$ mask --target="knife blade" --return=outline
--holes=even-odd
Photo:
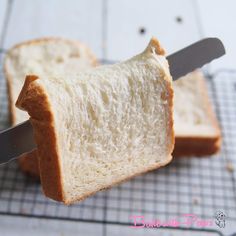
[[[217,38],[206,38],[195,43],[175,53],[167,56],[168,63],[169,61],[170,70],[173,80],[177,80],[177,79],[198,68],[199,68],[215,59],[219,58],[225,54],[225,50],[222,42]],[[0,165],[14,159],[24,153],[33,150],[36,146],[33,135],[33,130],[30,121],[28,120],[16,126],[0,132]]]
[[[8,129],[0,132],[0,165],[9,161],[17,157],[22,154],[30,151],[36,148],[36,143],[35,145],[33,134],[33,130],[30,121],[28,120],[18,125]]]
[[[200,68],[204,65],[211,62],[211,61],[220,57],[224,55],[225,53],[225,49],[223,43],[217,38],[205,38],[189,46],[174,53],[167,57],[170,69],[170,72],[174,81],[194,70],[198,68]]]

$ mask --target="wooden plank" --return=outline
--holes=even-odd
[[[1,0],[0,3],[0,39],[2,39],[2,35],[3,31],[2,33],[4,23],[5,17],[7,6],[7,0]]]
[[[99,58],[102,56],[102,0],[69,0],[65,1],[61,0],[54,0],[46,1],[36,0],[32,1],[28,0],[22,0],[20,1],[14,1],[12,12],[12,16],[10,20],[5,42],[5,47],[9,48],[13,45],[21,41],[39,37],[52,36],[58,36],[81,40],[83,42],[89,45]]]
[[[223,42],[226,48],[227,53],[223,58],[219,59],[211,64],[210,68],[212,72],[222,68],[236,68],[236,62],[235,58],[236,54],[236,13],[235,15],[236,1],[234,0],[222,1],[208,0],[206,1],[198,0],[199,11],[202,23],[203,32],[206,37],[208,36],[219,37]]]
[[[152,36],[156,36],[169,53],[173,52],[199,39],[200,37],[199,31],[197,23],[194,5],[192,1],[186,0],[176,1],[178,0],[168,0],[164,1],[158,0],[151,0],[147,1],[137,0],[128,0],[130,1],[122,0],[118,1],[114,0],[109,0],[107,4],[107,31],[106,36],[107,46],[107,59],[120,60],[129,57],[143,50]],[[145,31],[142,35],[142,28]]]

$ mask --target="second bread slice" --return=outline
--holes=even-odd
[[[175,137],[175,141],[174,156],[203,156],[215,154],[220,149],[221,143],[221,134],[219,126],[209,98],[207,89],[205,79],[200,71],[196,71],[189,74],[175,82],[174,83],[174,90],[175,94],[174,99],[174,103]]]
[[[96,65],[96,58],[88,47],[82,43],[78,41],[54,37],[49,38],[41,38],[28,41],[19,44],[9,49],[5,57],[4,70],[8,86],[9,100],[10,116],[13,126],[24,121],[29,118],[28,114],[16,108],[15,103],[21,89],[24,83],[25,76],[31,74],[36,74],[42,77],[49,74],[67,74],[71,73],[75,74],[88,68]],[[23,155],[19,159],[19,164],[22,171],[37,178],[39,177],[39,171],[37,157],[37,149]]]

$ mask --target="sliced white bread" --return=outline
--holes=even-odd
[[[164,52],[156,39],[152,39],[144,52],[127,61],[113,65],[98,67],[68,78],[55,76],[44,77],[28,76],[17,101],[17,106],[22,109],[28,111],[34,130],[35,137],[38,147],[40,172],[42,185],[45,195],[53,199],[69,204],[95,193],[100,190],[121,182],[139,174],[152,170],[165,165],[171,161],[174,144],[173,117],[172,103],[173,98],[172,81],[169,71],[168,64],[164,56]]]
[[[7,80],[9,96],[10,117],[13,125],[23,122],[29,118],[27,112],[22,111],[15,107],[15,103],[25,80],[25,76],[31,74],[36,74],[43,78],[46,75],[64,74],[77,73],[85,69],[96,65],[96,58],[87,46],[77,41],[59,38],[43,38],[24,42],[15,46],[8,51],[5,58],[4,68],[5,76]],[[19,160],[20,167],[24,172],[33,176],[38,176],[39,174],[37,158],[37,151],[35,150],[28,154],[24,154]]]
[[[195,71],[173,83],[174,85],[174,90],[175,94],[174,99],[174,113],[175,141],[174,156],[192,156],[190,155],[204,156],[213,154],[219,151],[221,143],[221,134],[219,126],[208,95],[206,84],[203,74],[199,71]]]

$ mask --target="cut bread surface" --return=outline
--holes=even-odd
[[[174,155],[178,156],[193,155],[201,156],[213,154],[220,150],[221,140],[221,134],[219,126],[208,95],[207,90],[206,83],[202,73],[200,71],[196,71],[191,73],[180,79],[174,83],[174,90],[175,94],[174,99],[174,123],[176,139],[175,144]]]
[[[101,66],[75,75],[46,77],[28,76],[17,102],[17,106],[29,112],[34,130],[36,141],[38,146],[41,180],[44,192],[49,197],[67,204],[80,200],[98,191],[130,178],[134,176],[167,164],[170,160],[174,144],[174,139],[172,109],[172,101],[173,97],[172,82],[168,67],[168,63],[163,55],[163,51],[157,40],[152,39],[146,50],[142,53],[125,62],[109,66]]]

